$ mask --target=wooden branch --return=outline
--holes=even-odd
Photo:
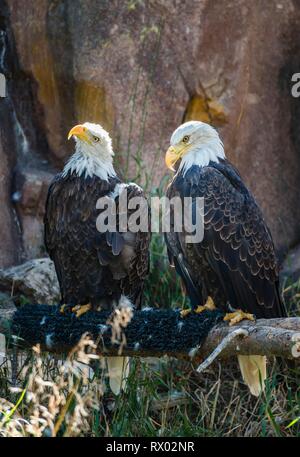
[[[165,355],[181,358],[190,359],[196,356],[202,360],[211,355],[211,358],[226,358],[238,355],[254,354],[280,357],[300,360],[300,318],[272,319],[260,319],[255,322],[243,321],[237,325],[231,327],[223,321],[223,314],[219,311],[206,311],[200,314],[191,313],[182,319],[179,310],[163,309],[147,309],[125,315],[127,311],[123,310],[117,314],[105,311],[97,312],[91,311],[78,318],[72,313],[60,314],[58,306],[38,305],[26,305],[14,312],[0,312],[0,333],[4,333],[9,341],[20,347],[30,347],[39,343],[43,350],[56,353],[64,353],[69,352],[79,340],[82,334],[88,333],[97,341],[99,354],[110,356],[118,354],[141,357],[159,357]],[[131,320],[125,328],[123,327],[128,319]]]
[[[300,334],[299,330],[300,318],[292,318],[295,325],[293,328],[292,323],[289,319],[260,319],[255,323],[248,321],[244,321],[239,324],[232,327],[228,327],[223,324],[212,329],[203,344],[202,351],[205,355],[211,352],[212,346],[216,347],[228,336],[238,328],[247,331],[248,335],[239,339],[231,339],[222,352],[222,358],[230,357],[234,354],[239,355],[256,355],[277,356],[289,359],[300,358]]]
[[[206,369],[224,350],[232,341],[238,337],[242,336],[246,337],[250,335],[249,334],[247,330],[242,328],[236,328],[230,333],[229,333],[205,360],[197,369],[197,372],[200,373]]]

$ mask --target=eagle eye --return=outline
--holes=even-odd
[[[186,135],[185,135],[182,140],[183,143],[188,143],[188,142],[190,138],[190,136]]]
[[[93,136],[93,140],[96,142],[99,142],[100,140],[100,138],[96,136]]]

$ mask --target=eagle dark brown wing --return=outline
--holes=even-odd
[[[144,280],[148,272],[149,264],[149,245],[150,237],[149,233],[134,232],[121,233],[117,230],[112,233],[106,231],[101,233],[97,230],[96,223],[97,218],[101,212],[97,207],[98,198],[105,197],[117,198],[116,188],[121,185],[119,178],[111,178],[108,182],[95,177],[89,179],[68,174],[65,178],[60,174],[54,180],[49,189],[46,206],[45,223],[45,244],[50,257],[54,262],[60,286],[63,303],[85,304],[90,302],[95,305],[106,303],[110,304],[124,294],[130,298],[136,306],[140,306]],[[138,186],[130,185],[128,189],[129,202],[133,196],[141,195],[142,191]]]
[[[201,168],[194,166],[183,175],[176,176],[170,187],[169,194],[179,193],[181,197],[204,197],[204,240],[200,243],[185,245],[185,236],[178,238],[177,251],[185,252],[190,275],[194,278],[200,275],[205,283],[205,287],[210,295],[213,284],[213,275],[221,286],[229,303],[235,308],[240,308],[253,313],[258,317],[267,317],[284,316],[286,312],[279,293],[278,268],[271,235],[265,223],[261,212],[251,193],[247,190],[235,168],[229,162],[225,161],[220,163],[210,163],[208,167]],[[172,245],[167,241],[168,246],[172,253]]]
[[[151,236],[151,232],[150,228],[151,224],[150,209],[142,189],[134,183],[128,184],[121,184],[118,192],[114,192],[114,198],[116,203],[117,223],[117,232],[106,232],[105,243],[98,252],[99,260],[102,265],[110,265],[110,268],[113,272],[114,277],[120,279],[120,287],[123,294],[131,298],[138,308],[142,302],[142,295],[144,282],[149,272],[150,259],[149,256],[149,247]],[[124,232],[120,231],[120,218],[125,211],[128,224],[128,231]],[[135,222],[140,225],[140,222],[144,222],[143,227],[144,230],[137,230],[132,226]],[[119,204],[123,196],[128,203],[123,209]]]

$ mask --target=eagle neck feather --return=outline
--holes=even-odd
[[[183,173],[183,176],[194,165],[201,167],[208,166],[210,162],[214,162],[219,163],[219,161],[226,158],[225,155],[223,144],[220,138],[216,138],[200,146],[196,146],[192,148],[188,153],[184,155],[177,171]]]
[[[68,173],[75,174],[79,177],[86,178],[96,176],[103,180],[108,181],[109,177],[115,177],[116,173],[114,169],[112,161],[112,157],[105,157],[105,159],[95,154],[83,154],[80,149],[77,149],[66,164],[63,170],[63,177],[67,177]]]

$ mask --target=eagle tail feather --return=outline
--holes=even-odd
[[[178,256],[174,258],[174,262],[177,273],[182,277],[185,286],[187,291],[187,294],[190,299],[193,308],[203,304],[203,299],[198,287],[196,287],[190,274],[188,269],[185,264],[183,258],[181,254],[178,255]]]
[[[124,357],[118,356],[116,357],[111,357],[107,358],[107,364],[109,380],[110,387],[112,391],[115,395],[119,395],[122,390],[126,391],[126,387],[127,383],[126,380],[129,374],[129,357]]]
[[[251,394],[257,397],[264,391],[265,387],[265,381],[267,376],[266,363],[266,356],[256,355],[251,355],[247,356],[241,355],[238,358],[240,368],[244,382],[247,384],[250,390]]]

